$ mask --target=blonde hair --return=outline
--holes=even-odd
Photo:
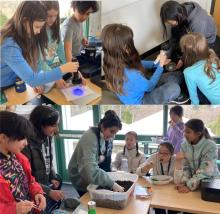
[[[211,82],[214,82],[216,78],[216,72],[220,72],[220,61],[214,50],[210,49],[209,49],[207,40],[206,39],[202,34],[198,33],[188,33],[181,38],[180,43],[181,50],[183,53],[183,60],[186,67],[191,66],[195,63],[201,60],[206,60],[206,65],[205,63],[204,71],[208,77],[212,79],[213,81]],[[215,67],[214,69],[212,64],[216,64],[216,69]]]

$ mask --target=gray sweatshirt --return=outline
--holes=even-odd
[[[193,32],[197,32],[201,33],[205,36],[208,41],[209,44],[211,44],[215,42],[217,33],[217,30],[213,19],[212,16],[208,15],[206,10],[203,9],[198,3],[194,2],[187,2],[183,4],[187,11],[187,20],[189,24],[189,30]]]
[[[82,191],[87,191],[87,186],[90,184],[95,184],[100,186],[112,188],[114,182],[108,175],[105,171],[99,168],[98,163],[98,141],[96,136],[90,128],[89,130],[85,132],[79,141],[75,149],[68,166],[69,177],[73,185],[77,190]],[[105,142],[101,135],[100,143],[101,149],[102,149]]]

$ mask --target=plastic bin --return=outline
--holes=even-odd
[[[108,190],[103,189],[99,189],[97,190],[98,185],[94,185],[92,184],[88,185],[87,189],[89,193],[90,197],[91,200],[95,201],[98,207],[102,207],[114,209],[122,209],[126,207],[128,202],[129,197],[133,194],[137,180],[138,180],[138,175],[124,172],[108,172],[109,176],[115,181],[132,181],[133,183],[131,187],[126,191],[128,192],[115,192]]]

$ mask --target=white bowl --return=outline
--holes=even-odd
[[[165,175],[154,175],[156,176],[151,176],[151,182],[154,184],[158,185],[162,185],[167,184],[173,181],[173,177]]]

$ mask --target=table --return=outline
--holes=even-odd
[[[150,206],[153,208],[157,208],[174,210],[178,211],[194,213],[201,214],[220,214],[220,203],[217,203],[205,201],[201,199],[201,192],[197,191],[186,193],[178,193],[178,191],[174,189],[174,184],[170,184],[166,185],[152,185],[153,191],[153,195],[152,197]]]
[[[65,97],[61,91],[58,88],[54,87],[51,91],[46,94],[43,95],[51,100],[55,103],[59,105],[70,105],[75,103],[73,102],[67,101]],[[101,88],[94,84],[88,79],[86,79],[86,85],[91,89],[100,95],[100,96],[92,100],[86,101],[85,101],[84,105],[91,105],[98,104],[100,102],[101,98]]]
[[[96,210],[97,210],[97,214],[147,214],[150,206],[150,199],[144,199],[136,198],[136,196],[134,195],[130,197],[127,207],[126,207],[122,210],[118,210],[106,208],[97,207]],[[87,206],[88,201],[90,201],[89,193],[87,191],[87,193],[83,195],[80,199],[84,206]],[[144,179],[140,178],[138,181],[138,184],[143,186],[145,183]]]
[[[39,95],[40,94],[35,93],[31,87],[27,85],[27,89],[26,91],[22,93],[18,93],[16,92],[14,87],[9,88],[4,91],[5,95],[6,95],[7,101],[6,105],[10,106],[11,105],[23,104],[33,99]],[[70,105],[75,103],[73,102],[67,101],[65,97],[62,93],[58,88],[54,87],[51,91],[46,94],[43,94],[43,95],[55,103],[59,105]],[[86,100],[84,104],[91,105],[93,105],[99,103],[101,99],[101,88],[92,83],[89,79],[86,79],[86,82],[87,86],[100,95],[96,98],[87,102]]]

